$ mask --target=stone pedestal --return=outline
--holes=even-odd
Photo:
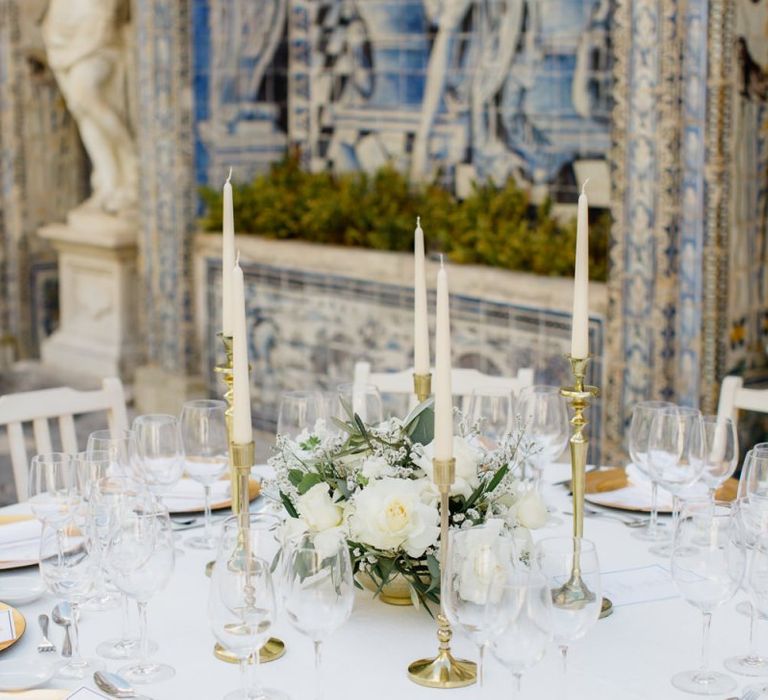
[[[97,210],[82,207],[69,213],[66,224],[47,225],[39,230],[39,235],[52,243],[59,253],[60,301],[60,325],[57,331],[42,343],[41,354],[45,365],[98,377],[119,376],[125,381],[131,381],[138,360],[139,346],[136,312],[139,305],[137,275],[137,222],[104,214]]]

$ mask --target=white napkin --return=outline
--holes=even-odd
[[[200,483],[188,478],[181,478],[175,486],[160,493],[163,502],[170,512],[204,509],[204,489]],[[230,499],[231,485],[229,480],[218,480],[211,486],[211,503],[215,504]]]
[[[37,561],[39,557],[39,547],[42,525],[36,518],[8,523],[0,524],[0,561]]]

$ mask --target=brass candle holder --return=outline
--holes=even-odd
[[[414,392],[419,403],[422,403],[430,397],[431,393],[431,373],[421,374],[414,373],[413,378]]]
[[[574,413],[571,423],[573,431],[569,441],[572,471],[573,517],[574,554],[570,578],[560,588],[553,591],[553,602],[560,607],[578,607],[595,599],[595,594],[588,589],[581,576],[580,556],[583,533],[585,476],[588,448],[588,441],[584,430],[588,422],[584,414],[592,398],[599,396],[599,388],[584,384],[589,358],[578,358],[568,355],[574,379],[573,386],[560,388],[560,394],[570,402]],[[613,607],[609,599],[603,597],[600,618],[605,617],[611,614]]]
[[[434,459],[434,478],[440,494],[441,514],[440,537],[441,603],[440,612],[437,617],[439,647],[436,657],[414,661],[408,666],[408,676],[414,683],[431,688],[457,688],[469,686],[477,681],[477,667],[474,662],[454,658],[451,652],[450,643],[452,636],[452,631],[444,609],[444,592],[442,588],[448,557],[449,501],[450,489],[455,479],[455,458],[446,460]]]

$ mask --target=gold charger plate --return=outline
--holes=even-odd
[[[260,482],[253,478],[249,478],[249,502],[254,500],[260,495]],[[204,505],[187,508],[169,510],[170,514],[204,513]],[[219,501],[214,502],[210,505],[212,510],[220,510],[230,508],[232,504],[231,498],[227,498]]]
[[[36,558],[32,560],[0,560],[0,570],[5,570],[30,567],[38,564],[38,559]],[[33,515],[23,515],[0,515],[0,527],[4,525],[35,519]]]
[[[629,486],[629,480],[624,468],[609,468],[587,472],[585,476],[585,494],[609,493]],[[716,499],[726,501],[732,501],[736,499],[738,490],[738,479],[730,478],[716,491]],[[650,503],[645,507],[632,507],[620,502],[613,503],[601,499],[600,503],[593,503],[597,505],[627,511],[649,513],[651,508]],[[671,513],[671,508],[663,507],[659,509],[659,513]]]
[[[2,651],[14,644],[23,636],[26,628],[26,621],[22,614],[14,608],[4,603],[0,602],[0,611],[10,610],[13,618],[16,636],[14,639],[0,643],[0,651]]]

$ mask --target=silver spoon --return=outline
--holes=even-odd
[[[152,700],[146,696],[137,695],[136,692],[126,679],[117,674],[104,671],[96,671],[94,674],[94,682],[99,688],[108,694],[118,698],[132,698],[135,700]]]
[[[72,648],[70,634],[70,626],[72,623],[72,609],[68,602],[64,601],[55,606],[52,612],[52,618],[55,624],[65,627],[65,637],[62,646],[62,656],[68,658],[72,656]]]

